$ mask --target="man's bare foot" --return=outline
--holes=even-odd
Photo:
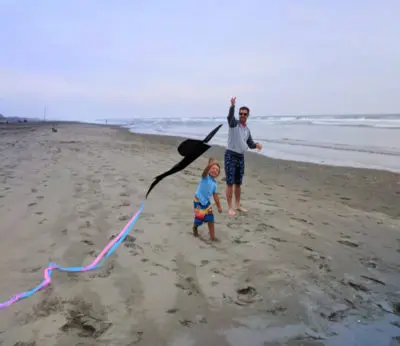
[[[193,233],[195,237],[198,237],[199,235],[198,231],[198,227],[195,225],[194,224],[192,230],[193,228]]]
[[[215,237],[210,237],[210,240],[214,242],[220,242],[219,238]]]
[[[235,209],[241,212],[248,212],[248,210],[240,206]]]
[[[236,212],[232,209],[229,209],[228,212],[229,215],[232,216],[236,216]]]

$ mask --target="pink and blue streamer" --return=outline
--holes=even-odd
[[[105,261],[117,248],[121,244],[133,227],[140,215],[144,207],[144,202],[136,213],[130,220],[119,234],[115,238],[111,240],[95,259],[92,263],[85,267],[61,267],[54,263],[49,263],[48,267],[44,271],[44,279],[39,285],[32,289],[28,291],[15,294],[12,298],[7,301],[0,303],[0,310],[4,309],[17,302],[21,300],[29,297],[50,284],[51,282],[51,277],[53,270],[57,269],[58,270],[68,272],[85,272],[99,268],[103,265]]]

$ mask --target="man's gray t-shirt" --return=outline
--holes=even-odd
[[[229,128],[227,149],[241,155],[243,155],[248,148],[252,149],[256,149],[256,144],[253,140],[249,128],[245,125],[241,124],[234,116],[235,107],[231,106],[229,110],[228,119]]]

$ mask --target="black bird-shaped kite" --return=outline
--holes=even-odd
[[[168,176],[178,172],[185,168],[208,150],[211,146],[205,143],[209,142],[218,131],[221,128],[222,124],[220,124],[206,136],[207,137],[203,140],[188,139],[184,141],[179,145],[178,150],[179,154],[184,157],[184,158],[169,170],[155,177],[153,182],[150,187],[146,195],[146,199],[153,188],[163,179]]]

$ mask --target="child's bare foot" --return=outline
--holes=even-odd
[[[236,213],[233,209],[229,209],[228,212],[229,215],[231,216],[235,216],[236,214]]]
[[[194,236],[197,237],[199,236],[198,229],[199,228],[195,225],[193,225],[193,228],[192,228]]]
[[[235,209],[241,212],[248,212],[248,210],[240,206]]]

